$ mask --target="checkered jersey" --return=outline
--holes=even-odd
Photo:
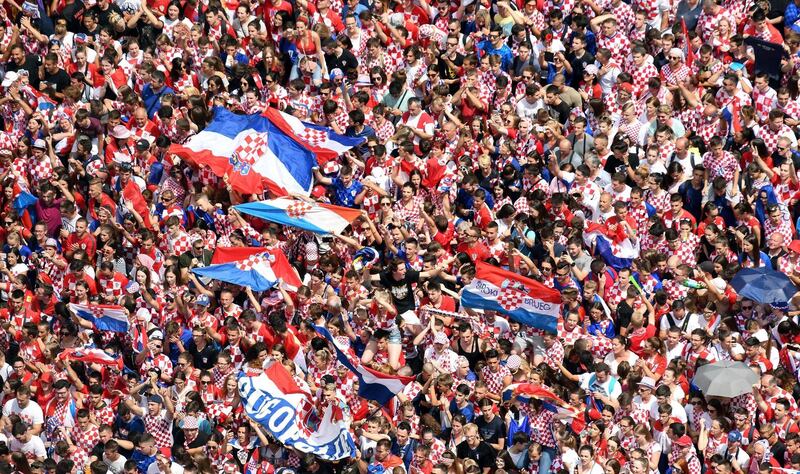
[[[765,144],[770,152],[774,152],[777,147],[778,142],[781,137],[786,137],[790,139],[795,136],[790,127],[784,124],[778,131],[774,131],[771,126],[765,126],[760,128],[757,135],[764,140]]]
[[[618,31],[613,36],[600,35],[597,39],[598,48],[606,48],[610,50],[612,55],[612,59],[618,64],[623,64],[623,63],[627,56],[631,46],[630,41],[626,35]]]
[[[796,120],[800,118],[800,104],[797,100],[789,99],[786,105],[782,106],[776,102],[775,108],[782,111],[788,117]]]
[[[727,151],[723,151],[719,156],[715,156],[712,152],[708,152],[703,155],[703,165],[708,171],[710,180],[718,176],[722,176],[729,182],[733,181],[735,173],[740,170],[739,162],[733,155],[733,154]]]
[[[162,412],[156,416],[152,416],[146,412],[143,419],[145,427],[145,430],[155,438],[155,446],[158,448],[171,448],[173,444],[172,429],[173,422],[172,418],[166,410],[162,410]]]
[[[664,85],[669,86],[671,85],[676,86],[684,82],[691,74],[691,70],[682,62],[674,71],[668,63],[661,68],[661,78]]]
[[[100,440],[98,426],[89,423],[87,430],[81,430],[77,425],[72,428],[70,435],[73,444],[85,450],[90,452]]]
[[[500,366],[496,372],[493,371],[487,366],[481,370],[481,377],[490,392],[495,393],[501,393],[505,386],[503,380],[506,376],[511,376],[509,369],[504,366]]]
[[[670,208],[670,194],[663,190],[659,189],[659,193],[655,193],[649,189],[645,192],[644,197],[645,201],[651,205],[655,208],[657,213],[662,215],[667,212]]]
[[[553,436],[553,422],[555,413],[544,408],[540,408],[536,415],[530,418],[531,428],[531,439],[536,442],[545,447],[556,448],[556,442]]]
[[[634,97],[640,97],[647,89],[647,83],[650,78],[659,76],[658,71],[651,61],[649,55],[641,66],[634,66],[627,71],[632,75],[634,88],[633,89]]]
[[[719,7],[717,13],[712,14],[706,13],[704,10],[699,16],[697,24],[697,31],[703,41],[710,42],[713,32],[718,24],[724,19],[728,20],[730,25],[735,25],[737,24],[733,16],[725,8]]]
[[[758,121],[762,124],[767,122],[769,113],[775,108],[777,107],[777,92],[771,87],[767,86],[767,90],[763,92],[760,91],[756,88],[754,88],[752,94],[757,117]]]
[[[780,234],[783,238],[783,245],[787,245],[791,242],[793,235],[791,223],[789,216],[784,213],[784,214],[778,224],[773,223],[771,218],[765,219],[764,228],[765,238],[768,239],[774,234]]]

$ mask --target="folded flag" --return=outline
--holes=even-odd
[[[409,377],[385,374],[365,366],[361,362],[351,349],[342,347],[340,343],[336,341],[327,329],[321,326],[315,326],[316,330],[332,344],[336,352],[337,360],[357,376],[359,383],[358,395],[368,400],[374,400],[382,406],[390,402],[405,386],[413,381],[414,377]]]
[[[594,255],[600,256],[608,265],[618,270],[622,268],[630,268],[633,259],[638,255],[638,246],[633,244],[627,237],[623,239],[618,239],[618,233],[610,231],[607,226],[593,222],[587,222],[583,235],[584,241],[588,247],[594,249]]]
[[[112,355],[102,350],[91,348],[67,348],[57,355],[60,360],[73,360],[91,364],[92,363],[109,366],[116,366],[119,370],[123,370],[123,361],[121,356],[117,355]]]
[[[227,176],[232,187],[239,192],[248,194],[261,193],[267,190],[279,196],[295,193],[309,195],[313,182],[312,169],[318,165],[313,153],[302,144],[270,122],[267,118],[259,114],[237,115],[222,107],[214,107],[214,119],[205,129],[192,137],[183,145],[173,144],[168,151],[192,163],[209,166],[217,176]]]
[[[281,278],[287,291],[295,291],[303,284],[293,266],[292,267],[284,253],[278,249],[269,249],[261,247],[218,247],[213,255],[211,265],[207,267],[193,268],[192,272],[200,276],[248,287],[255,291],[262,291],[272,288]]]
[[[275,199],[249,203],[233,206],[236,210],[265,220],[299,228],[319,234],[341,233],[348,225],[361,215],[360,210],[337,206],[288,198]]]
[[[471,308],[496,311],[506,315],[522,324],[537,328],[553,333],[557,332],[557,323],[561,305],[561,296],[559,292],[533,280],[482,262],[477,262],[475,280],[462,291],[461,303],[466,308]]]
[[[329,404],[323,413],[318,413],[319,423],[315,428],[309,426],[306,420],[314,405],[310,393],[301,389],[284,366],[279,363],[273,363],[258,377],[238,377],[238,388],[246,414],[263,427],[276,439],[281,443],[305,453],[310,453],[322,459],[332,461],[355,456],[356,448],[349,431],[349,423],[341,418],[341,410]]]
[[[75,315],[82,319],[92,322],[95,328],[99,330],[123,333],[127,333],[129,329],[129,323],[125,308],[120,306],[110,305],[79,304],[70,303],[69,308]]]
[[[263,115],[268,119],[285,134],[294,138],[304,145],[316,156],[319,165],[323,165],[341,155],[352,148],[365,142],[366,137],[349,137],[335,133],[331,128],[305,122],[291,115],[270,107]]]

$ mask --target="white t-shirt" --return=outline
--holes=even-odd
[[[43,442],[39,436],[32,436],[28,442],[23,444],[16,439],[12,439],[9,444],[9,450],[12,452],[21,452],[29,458],[43,459],[47,457],[46,449]]]
[[[3,409],[3,415],[8,416],[15,414],[19,415],[22,421],[30,425],[34,425],[43,424],[44,420],[43,417],[43,412],[40,406],[35,402],[31,400],[24,409],[20,407],[16,398],[13,398],[5,403]]]
[[[120,474],[124,472],[124,465],[127,460],[124,456],[120,455],[115,461],[110,461],[104,454],[102,460],[107,466],[110,474]]]
[[[156,461],[150,464],[147,470],[147,474],[164,474],[164,471],[160,470]],[[176,463],[172,462],[170,468],[171,474],[183,474],[184,468],[180,465]]]
[[[621,385],[615,377],[609,375],[604,383],[600,383],[599,387],[609,398],[616,399],[620,396],[622,392]],[[590,392],[597,389],[591,386],[596,380],[595,373],[587,373],[579,375],[579,385],[588,392]]]

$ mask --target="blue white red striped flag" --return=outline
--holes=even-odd
[[[627,238],[616,243],[612,234],[605,225],[600,224],[593,222],[587,222],[583,235],[584,241],[588,247],[594,249],[594,254],[601,257],[608,265],[618,270],[622,268],[629,268],[633,259],[638,256],[638,248]]]
[[[85,320],[92,322],[95,327],[99,330],[116,332],[121,333],[127,333],[130,325],[128,319],[125,309],[121,306],[109,305],[80,304],[70,303],[69,308],[75,315]]]
[[[461,300],[462,305],[466,308],[471,308],[496,311],[506,315],[523,324],[541,329],[553,333],[557,332],[557,323],[561,306],[561,296],[559,292],[533,280],[482,262],[477,262],[475,278],[472,283],[463,289]]]
[[[264,114],[271,122],[285,133],[301,142],[311,151],[315,154],[320,165],[332,160],[354,147],[363,143],[367,139],[363,137],[349,137],[335,133],[331,128],[305,122],[291,115],[270,107]]]
[[[58,358],[62,360],[69,360],[80,361],[86,363],[96,363],[102,365],[108,365],[115,366],[122,371],[123,365],[122,356],[110,354],[102,350],[93,348],[68,348],[58,354]]]
[[[169,151],[192,163],[209,166],[217,176],[227,176],[230,184],[237,191],[248,194],[261,193],[267,190],[279,196],[295,193],[309,195],[313,182],[312,168],[318,166],[314,154],[302,144],[271,123],[266,117],[258,114],[238,115],[222,107],[214,107],[214,119],[205,129],[192,137],[184,145],[172,144]]]
[[[361,215],[360,210],[326,204],[287,198],[274,199],[248,203],[234,206],[236,210],[265,220],[299,228],[320,234],[340,233],[353,221]]]
[[[333,337],[327,329],[321,326],[315,326],[315,329],[333,345],[337,356],[337,360],[357,376],[359,383],[358,395],[368,400],[374,400],[382,406],[386,404],[409,383],[413,381],[413,377],[398,376],[382,373],[363,365],[351,349],[343,348]]]
[[[248,417],[262,425],[278,442],[304,453],[311,453],[325,460],[336,460],[354,456],[356,452],[355,444],[349,432],[349,423],[342,418],[341,408],[328,404],[322,413],[318,413],[319,423],[312,429],[306,421],[314,406],[310,393],[300,388],[285,367],[279,363],[272,363],[262,374],[254,377],[239,376],[237,383],[243,406]]]
[[[191,272],[201,276],[248,287],[255,291],[262,291],[272,288],[281,279],[286,291],[296,291],[302,283],[297,273],[281,250],[258,247],[218,247],[212,258],[212,266],[195,268]]]

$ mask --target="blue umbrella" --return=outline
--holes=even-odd
[[[785,303],[789,301],[798,290],[789,278],[785,274],[762,267],[753,269],[749,268],[743,269],[738,272],[731,281],[731,286],[741,297],[750,299],[758,303],[768,304]]]

